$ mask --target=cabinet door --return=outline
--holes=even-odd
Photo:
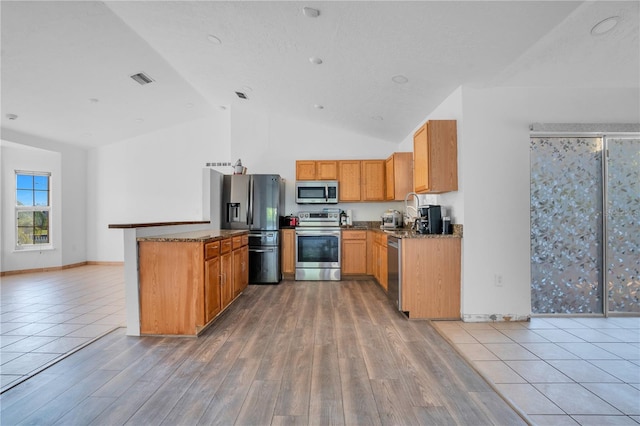
[[[394,159],[393,155],[386,160],[385,169],[386,180],[385,197],[386,200],[394,200],[396,195],[395,193],[394,174],[395,176]]]
[[[455,120],[431,120],[414,133],[414,188],[417,193],[440,193],[458,190],[457,165],[457,133]]]
[[[242,279],[241,290],[243,291],[247,288],[249,280],[249,249],[247,244],[241,248],[242,253],[241,254],[242,262],[241,275]]]
[[[342,273],[346,275],[351,274],[366,274],[367,268],[366,245],[366,231],[342,231]]]
[[[248,285],[248,246],[242,246],[232,252],[233,274],[233,298],[237,297]]]
[[[362,160],[361,165],[362,182],[361,197],[361,201],[383,201],[385,198],[385,160]]]
[[[296,163],[296,180],[315,180],[316,176],[316,161],[308,160],[297,160]]]
[[[281,265],[283,274],[295,274],[295,229],[285,229],[281,231]]]
[[[230,304],[234,297],[233,292],[233,279],[232,260],[232,256],[231,252],[227,252],[220,256],[220,272],[221,300],[221,304],[223,309]]]
[[[413,191],[413,154],[410,152],[399,152],[392,154],[386,161],[386,188],[385,192],[386,196],[386,200],[391,200],[402,201],[408,192]]]
[[[338,166],[339,174],[338,178],[339,184],[339,201],[361,201],[361,161],[357,160],[343,160],[338,162]]]
[[[205,323],[207,323],[220,313],[221,309],[220,262],[220,257],[214,257],[209,259],[205,263]]]
[[[316,180],[337,180],[338,178],[337,161],[329,161],[323,160],[321,161],[316,161]]]
[[[427,135],[427,125],[426,123],[414,133],[414,168],[413,172],[414,176],[414,188],[415,192],[422,193],[429,191],[429,149]]]

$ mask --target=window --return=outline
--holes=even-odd
[[[16,171],[16,224],[17,228],[16,239],[16,244],[17,248],[30,248],[46,246],[50,246],[51,242],[50,237],[50,173],[34,172]]]

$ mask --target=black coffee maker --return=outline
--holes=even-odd
[[[418,207],[419,218],[415,222],[416,231],[421,234],[438,234],[442,233],[442,225],[441,206],[437,205],[423,205]]]

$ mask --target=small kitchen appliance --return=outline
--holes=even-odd
[[[295,186],[295,200],[297,204],[337,204],[339,200],[338,185],[338,181],[296,181]]]
[[[381,217],[381,223],[382,221],[381,228],[384,229],[395,229],[403,227],[403,214],[396,210],[388,209]]]
[[[438,234],[442,233],[442,225],[441,206],[437,205],[423,205],[418,207],[419,218],[415,220],[416,227],[416,231],[422,234]]]

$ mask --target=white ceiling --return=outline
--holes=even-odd
[[[632,88],[640,87],[639,1],[474,1],[306,1],[126,1],[106,2],[84,1],[1,1],[2,34],[2,128],[88,147],[102,145],[206,116],[222,107],[232,109],[237,105],[308,120],[396,143],[406,137],[441,101],[460,85],[489,86],[615,87]],[[592,36],[590,30],[596,23],[611,16],[619,16],[619,24],[606,35]],[[143,71],[156,81],[142,87],[128,76]],[[320,10],[320,17],[310,19],[301,12],[304,5]],[[400,85],[391,80],[394,75],[404,75],[409,81]],[[250,99],[240,100],[234,91],[244,91]],[[309,57],[321,57],[322,65],[311,64]],[[209,42],[208,34],[218,37],[220,44]],[[10,121],[5,115],[16,114],[18,118]]]

